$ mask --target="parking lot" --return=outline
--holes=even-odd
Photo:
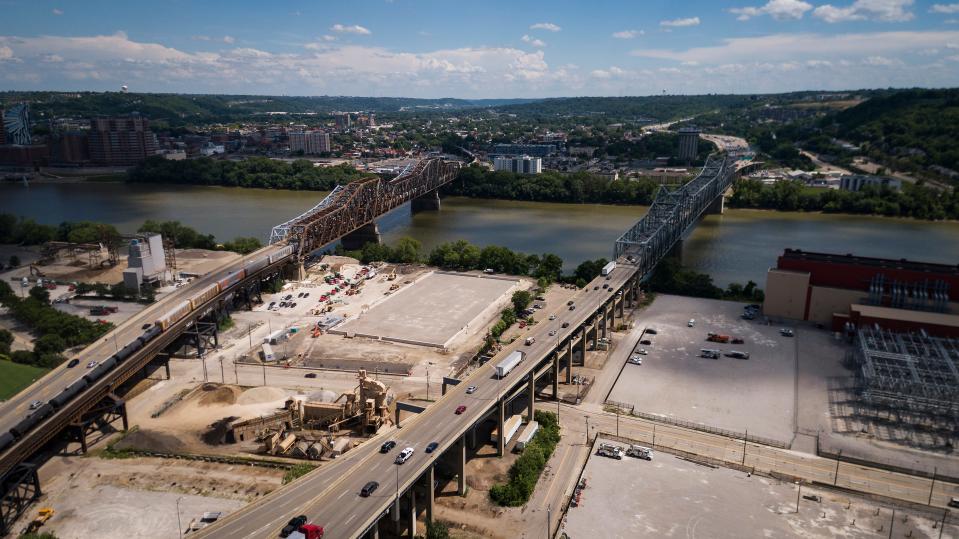
[[[615,538],[649,537],[724,538],[759,537],[775,538],[784,537],[938,537],[940,531],[934,521],[943,515],[898,507],[893,522],[893,507],[838,492],[803,486],[801,492],[795,484],[723,468],[700,464],[661,452],[654,453],[652,462],[628,457],[617,460],[596,455],[595,450],[587,462],[583,475],[586,482],[577,507],[571,507],[566,515],[564,532],[572,539],[593,538],[601,530],[602,537]],[[942,537],[957,537],[958,527],[947,524]]]
[[[643,336],[652,344],[639,346],[647,351],[640,365],[626,364],[608,399],[634,405],[636,411],[661,415],[739,432],[746,430],[751,434],[790,443],[793,437],[796,405],[796,339],[779,335],[780,326],[768,326],[758,320],[751,321],[740,318],[744,304],[724,301],[661,295],[636,320],[637,327],[655,328],[656,334]],[[710,332],[744,339],[744,344],[721,344],[705,340]],[[723,353],[719,359],[700,358],[702,349],[717,349]],[[736,359],[725,355],[734,350],[749,353],[749,359]],[[693,327],[687,327],[691,319],[695,320]]]

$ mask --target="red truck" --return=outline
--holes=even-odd
[[[719,343],[729,343],[730,337],[726,335],[722,335],[713,333],[709,333],[707,337],[707,341]]]
[[[292,533],[287,537],[290,539],[322,539],[324,532],[324,528],[311,523],[309,524],[303,524],[298,531]]]

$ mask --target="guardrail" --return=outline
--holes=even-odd
[[[639,418],[707,433],[719,435],[740,440],[744,439],[749,442],[785,449],[789,448],[788,444],[779,440],[714,427],[700,423],[668,417],[662,415],[636,411],[634,405],[624,405],[633,407],[630,415]],[[606,404],[622,408],[625,403],[616,403],[612,401],[607,401]]]

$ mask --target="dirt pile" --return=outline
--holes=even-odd
[[[241,391],[233,386],[214,384],[203,384],[199,391],[198,405],[203,406],[230,405],[237,402],[237,396]]]
[[[147,430],[139,429],[141,430],[132,431],[116,444],[117,449],[134,449],[152,451],[163,453],[175,453],[184,451],[187,447],[175,436],[156,431]]]
[[[281,388],[269,387],[264,386],[251,388],[244,391],[236,398],[234,402],[241,405],[262,404],[286,400],[285,399],[289,396],[289,392]]]

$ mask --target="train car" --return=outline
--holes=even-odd
[[[288,245],[284,247],[277,252],[269,256],[269,263],[272,264],[292,254],[294,249],[293,246]]]
[[[208,301],[214,298],[220,292],[220,287],[218,283],[213,283],[206,287],[196,294],[189,300],[193,310],[195,310]]]
[[[142,347],[142,343],[140,342],[138,338],[121,349],[111,357],[115,358],[116,362],[123,362],[131,356]]]
[[[226,291],[226,290],[240,281],[244,278],[246,274],[245,270],[241,269],[230,273],[226,276],[218,281],[219,288],[221,292]]]
[[[92,384],[101,378],[116,366],[117,362],[115,358],[111,356],[111,357],[95,367],[82,378],[90,384]]]
[[[268,256],[263,256],[262,258],[248,262],[244,267],[246,275],[250,275],[264,268],[269,265],[270,261]]]
[[[75,396],[88,386],[87,382],[82,378],[68,386],[59,394],[49,401],[55,408],[60,408],[75,397]]]
[[[146,331],[137,340],[141,342],[144,345],[152,340],[162,332],[161,328],[155,326],[152,326]]]
[[[34,413],[31,413],[11,428],[9,432],[17,439],[21,438],[40,422],[43,418]]]
[[[45,419],[51,415],[55,412],[55,408],[48,402],[40,406],[33,414],[41,420]]]
[[[157,319],[156,324],[158,326],[164,331],[177,322],[181,320],[192,311],[192,306],[189,300],[182,302],[172,309]]]
[[[0,435],[0,451],[2,451],[14,443],[15,439],[14,435],[9,432],[5,432]]]

